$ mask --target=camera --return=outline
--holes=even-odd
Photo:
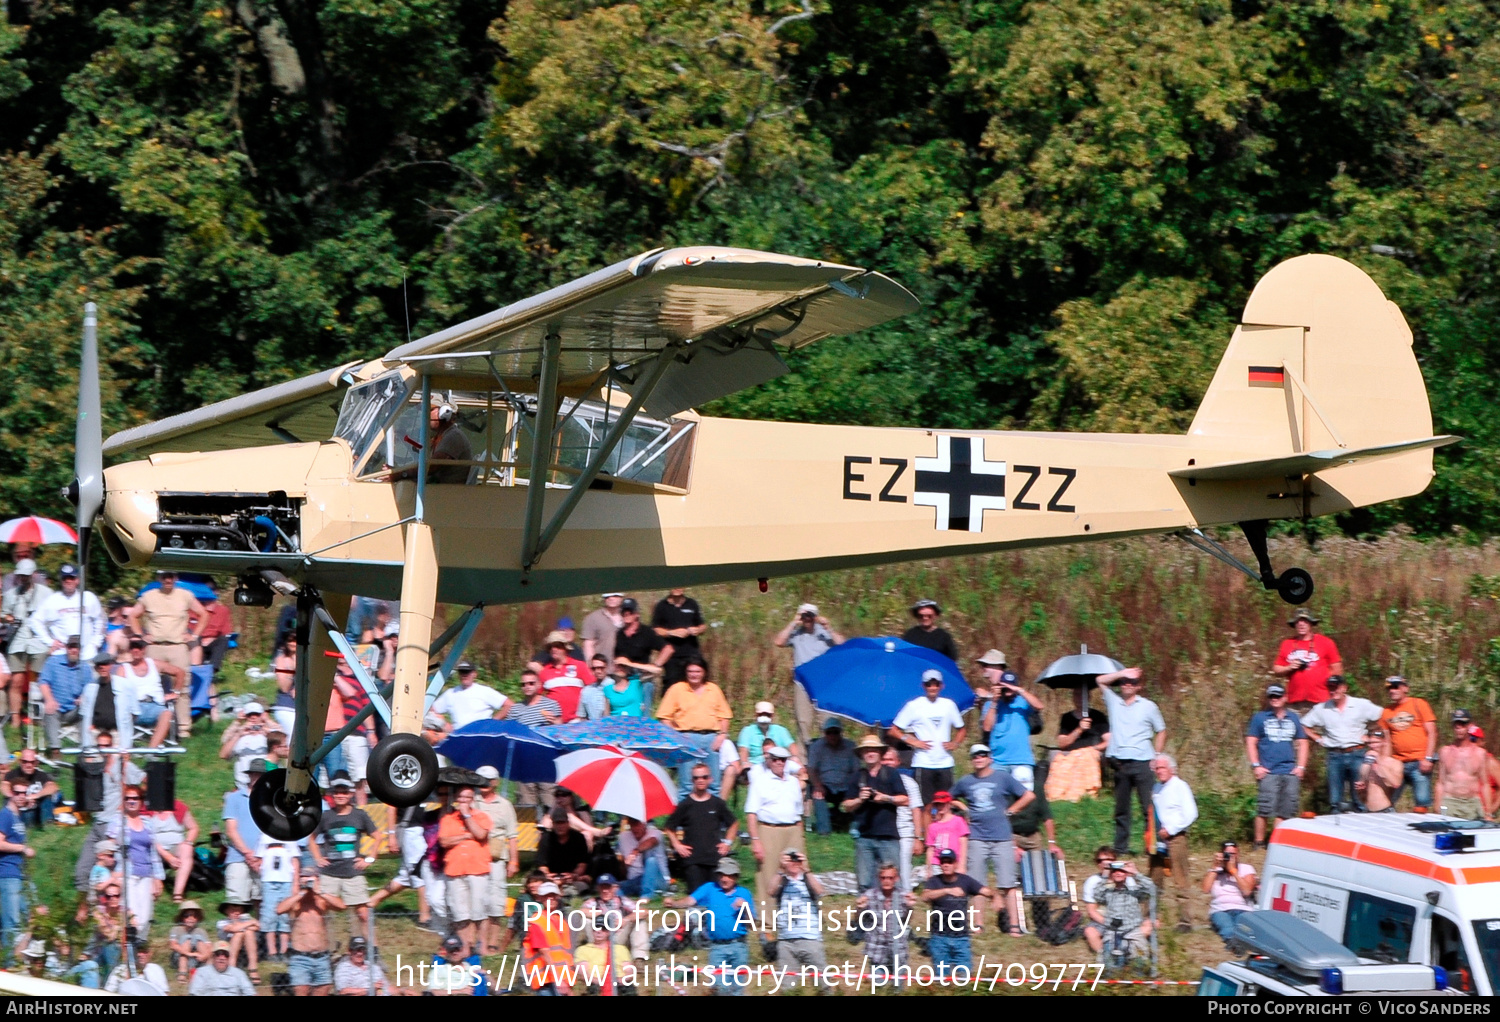
[[[1114,860],[1109,863],[1108,866],[1109,871],[1125,871],[1127,867],[1126,863],[1118,860]]]

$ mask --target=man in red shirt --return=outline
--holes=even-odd
[[[578,707],[584,686],[590,683],[593,676],[588,665],[571,657],[569,653],[570,642],[562,632],[554,631],[548,635],[546,642],[550,659],[542,668],[539,675],[545,694],[558,703],[562,711],[562,723],[569,723],[578,719]]]
[[[1344,673],[1341,656],[1334,642],[1328,637],[1314,632],[1319,620],[1305,608],[1299,608],[1287,624],[1295,630],[1295,637],[1282,641],[1276,662],[1272,669],[1273,674],[1286,680],[1288,704],[1325,702],[1330,698],[1326,680],[1332,675]]]

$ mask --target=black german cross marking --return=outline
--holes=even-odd
[[[941,530],[982,531],[984,509],[1001,510],[1005,509],[1005,463],[984,461],[984,440],[979,438],[976,460],[973,437],[938,435],[937,458],[916,458],[914,504],[936,508],[936,529]]]

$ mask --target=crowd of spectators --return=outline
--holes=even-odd
[[[1024,933],[1020,862],[1027,853],[1059,851],[1049,802],[1114,788],[1114,836],[1082,887],[1088,945],[1097,951],[1110,932],[1140,945],[1158,923],[1149,910],[1170,886],[1179,931],[1204,918],[1223,937],[1254,900],[1257,875],[1227,839],[1199,883],[1190,858],[1197,803],[1167,749],[1167,720],[1136,666],[1097,677],[1098,709],[1084,688],[1037,751],[1045,702],[994,647],[964,662],[934,600],[917,601],[904,640],[971,665],[976,706],[962,713],[935,669],[887,728],[875,732],[826,716],[794,679],[790,722],[766,701],[738,728],[732,702],[714,679],[699,640],[708,627],[697,601],[675,588],[644,619],[636,599],[610,592],[576,629],[562,617],[520,674],[520,698],[509,698],[464,660],[422,723],[434,745],[473,722],[498,717],[537,727],[613,717],[650,717],[674,729],[693,756],[680,770],[678,806],[662,820],[601,819],[556,784],[520,784],[505,798],[497,769],[485,766],[474,783],[442,783],[428,804],[391,815],[401,862],[396,878],[374,890],[365,878],[383,829],[371,814],[364,770],[376,729],[357,730],[333,750],[320,776],[328,804],[311,838],[279,842],[260,832],[250,812],[250,788],[284,761],[295,696],[297,638],[283,632],[271,663],[275,702],[239,701],[218,739],[228,792],[212,826],[222,849],[224,899],[216,925],[188,895],[202,829],[191,808],[170,796],[154,797],[145,772],[121,752],[190,739],[194,723],[187,695],[192,668],[221,661],[229,629],[225,607],[192,595],[168,572],[133,604],[78,594],[77,574],[65,566],[54,594],[26,558],[6,580],[2,621],[10,627],[3,683],[16,720],[39,706],[41,738],[4,775],[0,828],[0,944],[36,972],[109,987],[137,981],[198,994],[250,994],[266,986],[262,965],[273,965],[292,994],[487,994],[483,956],[515,950],[527,963],[526,983],[539,993],[628,993],[627,964],[648,958],[654,935],[631,921],[640,901],[714,910],[705,934],[710,962],[721,970],[749,966],[755,933],[740,909],[753,908],[765,949],[794,972],[827,958],[815,913],[827,892],[809,855],[807,833],[852,835],[858,905],[877,921],[857,937],[873,965],[907,965],[914,937],[894,921],[915,905],[929,911],[925,948],[935,965],[971,965],[970,935],[991,925],[1010,938]],[[1399,676],[1388,679],[1385,707],[1351,696],[1337,648],[1308,611],[1295,613],[1259,710],[1244,725],[1246,766],[1259,791],[1252,841],[1263,847],[1277,824],[1300,813],[1312,742],[1324,746],[1329,801],[1334,811],[1391,811],[1408,786],[1414,805],[1469,819],[1492,818],[1500,804],[1500,769],[1466,711],[1453,713],[1451,743],[1439,747],[1434,712]],[[25,901],[30,829],[47,824],[62,795],[45,761],[76,741],[100,794],[75,873],[86,942],[66,946],[39,936]],[[423,992],[394,985],[365,933],[375,907],[412,891],[419,923],[439,939]],[[817,606],[806,602],[771,640],[796,668],[845,642]],[[350,640],[374,652],[368,667],[389,678],[400,612],[378,601],[356,600],[349,617]],[[330,735],[354,718],[368,696],[342,661],[323,732]],[[540,835],[534,870],[523,876],[518,806],[535,807]],[[593,918],[620,921],[576,931],[527,907],[580,907]],[[569,988],[563,968],[576,962],[608,967],[603,989]],[[756,867],[744,877],[735,852],[744,843]],[[348,918],[343,955],[330,922]]]

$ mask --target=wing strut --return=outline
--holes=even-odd
[[[539,543],[547,482],[555,440],[554,424],[559,404],[558,388],[561,335],[550,331],[545,339],[541,357],[537,417],[534,429],[530,474],[522,534],[522,571],[528,573],[540,552]]]

